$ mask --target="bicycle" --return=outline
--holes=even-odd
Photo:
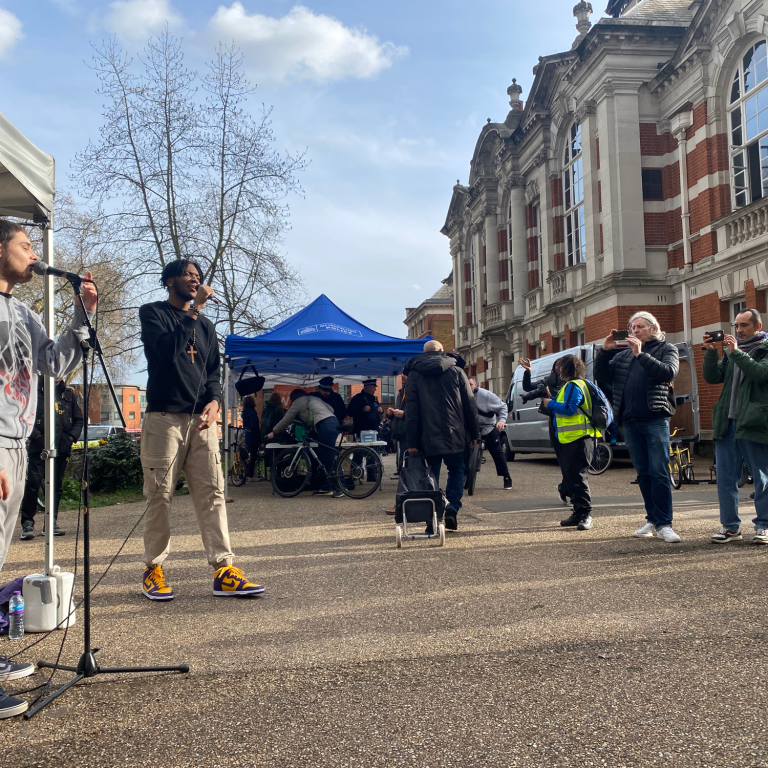
[[[695,480],[694,467],[688,447],[681,448],[679,442],[670,442],[670,456],[668,464],[668,470],[672,487],[677,490],[681,488],[682,484],[694,484]],[[684,433],[685,429],[681,427],[675,427],[670,435],[671,438],[675,437],[679,431]]]
[[[588,465],[588,473],[592,475],[599,475],[605,472],[611,465],[613,458],[613,450],[610,444],[597,440],[592,455]]]
[[[235,439],[229,448],[232,454],[232,462],[228,474],[230,480],[234,486],[239,487],[245,484],[246,480],[246,471],[247,449],[243,441],[242,434],[242,429],[238,427],[235,430]]]
[[[316,467],[323,481],[330,481],[335,493],[339,492],[351,498],[364,499],[372,494],[380,487],[383,475],[383,467],[379,454],[373,448],[362,445],[358,445],[340,449],[333,446],[326,446],[337,454],[330,476],[315,451],[310,439],[310,431],[306,429],[301,441],[280,451],[275,457],[271,470],[272,487],[275,493],[284,498],[295,497],[309,486]]]

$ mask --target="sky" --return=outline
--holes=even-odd
[[[92,46],[114,35],[127,52],[139,53],[149,37],[167,25],[184,40],[188,65],[201,68],[218,41],[236,43],[244,52],[249,77],[259,86],[250,104],[255,115],[263,104],[270,106],[278,148],[289,151],[306,150],[310,163],[300,179],[305,195],[290,197],[291,227],[284,237],[283,254],[304,283],[310,300],[323,293],[361,322],[384,334],[405,337],[405,307],[414,307],[434,293],[451,270],[448,240],[441,233],[455,181],[466,183],[475,142],[487,118],[502,122],[509,108],[506,88],[516,77],[526,101],[538,56],[569,49],[577,34],[570,0],[459,2],[455,0],[392,0],[376,3],[345,0],[307,0],[306,6],[287,1],[127,0],[100,2],[85,0],[0,0],[0,111],[42,149],[57,159],[57,187],[76,193],[69,180],[71,159],[97,134],[102,120],[96,78],[88,66]],[[593,24],[603,11],[597,4]]]

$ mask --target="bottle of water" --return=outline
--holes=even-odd
[[[9,605],[9,639],[14,640],[19,640],[23,638],[24,634],[24,624],[23,620],[24,612],[24,601],[20,591],[15,591],[11,599]]]

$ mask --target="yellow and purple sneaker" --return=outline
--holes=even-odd
[[[218,569],[215,573],[213,589],[214,596],[224,596],[247,597],[261,594],[265,591],[264,587],[258,584],[252,583],[246,578],[242,570],[231,565],[227,565]]]
[[[174,599],[174,594],[172,589],[166,582],[161,565],[157,565],[153,568],[147,568],[144,573],[143,584],[142,591],[147,598],[154,601],[168,601]]]

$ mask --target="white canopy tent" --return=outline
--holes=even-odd
[[[54,261],[53,238],[53,207],[55,188],[55,158],[39,150],[0,112],[0,217],[15,217],[43,225],[43,260],[52,266]],[[50,453],[55,446],[54,382],[49,378],[45,379],[45,445],[49,455],[46,461],[45,490],[46,538],[45,551],[45,573],[50,576],[53,566],[53,523],[54,501],[53,487],[54,459]],[[44,281],[44,309],[43,320],[46,331],[51,338],[55,333],[53,276],[45,276]]]

